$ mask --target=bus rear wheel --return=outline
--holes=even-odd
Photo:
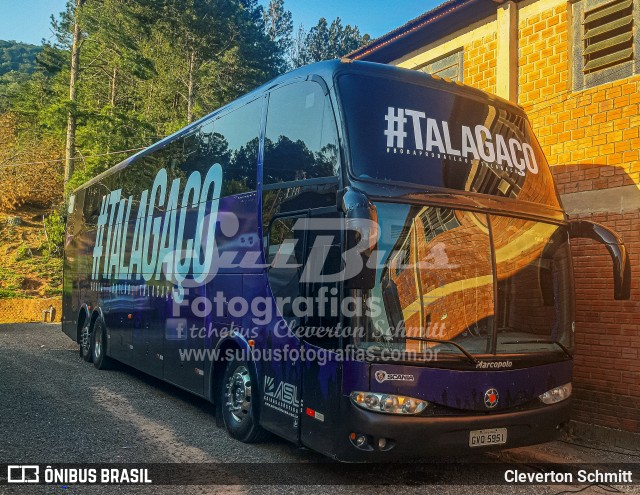
[[[90,318],[87,317],[84,322],[80,332],[79,339],[79,349],[80,357],[87,362],[91,362],[92,356],[92,346],[91,323]]]
[[[112,363],[112,359],[106,355],[107,340],[106,337],[106,328],[101,318],[98,318],[94,326],[94,330],[92,333],[92,353],[94,366],[100,370],[111,368]]]
[[[234,359],[227,364],[224,372],[220,389],[220,399],[223,421],[230,436],[245,443],[252,443],[261,441],[268,436],[267,432],[259,426],[257,418],[258,400],[258,391],[257,382],[252,375],[249,367],[246,363]]]

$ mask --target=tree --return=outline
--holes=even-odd
[[[42,47],[29,44],[12,41],[4,41],[0,40],[0,76],[12,71],[21,73],[26,75],[33,73],[36,67],[36,58],[42,49]]]
[[[339,17],[329,24],[325,17],[319,20],[317,25],[313,27],[306,34],[301,27],[296,38],[292,55],[292,66],[297,67],[315,62],[343,57],[352,51],[370,42],[371,37],[367,34],[361,35],[358,27],[349,25],[343,27]]]
[[[5,157],[5,161],[19,162],[28,148],[42,146],[52,154],[63,149],[67,192],[126,157],[120,151],[145,147],[272,78],[287,67],[286,51],[290,43],[290,16],[281,0],[276,0],[265,10],[254,0],[68,0],[66,10],[53,20],[54,42],[44,44],[36,58],[35,70],[29,73],[11,72],[0,77],[0,113],[11,112],[16,116],[16,144]],[[57,142],[59,147],[48,145]]]
[[[284,59],[291,51],[293,44],[292,36],[293,28],[292,13],[284,8],[284,0],[271,0],[263,14],[264,29],[268,37],[276,46],[279,53],[282,58],[282,65],[281,69],[283,73],[288,67],[288,62]]]
[[[153,30],[147,50],[154,58],[159,76],[154,92],[174,114],[179,120],[175,122],[176,126],[191,122],[200,115],[225,103],[274,76],[278,73],[285,56],[280,56],[276,42],[271,40],[266,33],[262,9],[255,0],[164,0],[166,4],[160,20]],[[181,117],[184,105],[186,119]],[[149,108],[153,112],[163,109]]]
[[[71,50],[71,56],[69,86],[69,101],[70,107],[68,113],[65,153],[65,158],[64,181],[66,185],[69,182],[72,176],[74,168],[74,161],[76,154],[76,132],[77,116],[76,112],[77,86],[77,81],[79,73],[80,55],[80,51],[83,35],[80,29],[80,22],[79,17],[85,0],[75,0],[75,8],[73,14],[73,34]]]

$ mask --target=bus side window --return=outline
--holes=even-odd
[[[338,144],[336,126],[330,101],[325,95],[320,85],[313,82],[303,82],[288,85],[270,92],[264,152],[264,168],[263,179],[265,184],[334,176],[338,175]]]
[[[203,176],[214,163],[219,163],[223,169],[222,197],[256,190],[257,176],[257,164],[262,108],[262,97],[226,113],[212,121],[207,121],[196,131],[184,137],[184,144],[185,162],[182,168],[189,171],[198,169]]]
[[[287,85],[270,92],[264,148],[263,171],[262,221],[265,233],[271,219],[279,214],[297,211],[306,211],[318,208],[335,206],[340,162],[337,129],[330,100],[318,83],[306,81]]]
[[[91,230],[95,229],[97,222],[102,199],[102,195],[103,191],[100,184],[94,184],[87,189],[83,206],[83,214],[87,228]],[[106,190],[105,194],[109,194]]]

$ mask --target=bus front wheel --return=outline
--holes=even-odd
[[[220,397],[223,421],[230,436],[245,443],[253,443],[263,440],[267,435],[266,431],[259,426],[257,418],[258,400],[258,390],[257,383],[248,365],[241,361],[234,359],[226,365],[220,389]]]

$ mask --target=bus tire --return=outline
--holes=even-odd
[[[101,318],[98,318],[95,323],[91,341],[92,341],[92,354],[94,366],[100,370],[109,369],[112,365],[112,359],[106,355],[107,342],[106,333],[106,328]]]
[[[220,391],[220,402],[223,422],[230,436],[245,443],[255,443],[263,440],[269,435],[258,423],[258,414],[259,396],[257,382],[246,362],[235,359],[228,362],[224,370]]]
[[[85,319],[79,335],[79,352],[80,356],[83,360],[87,362],[91,362],[92,358],[92,342],[91,323],[91,319],[87,317]]]

